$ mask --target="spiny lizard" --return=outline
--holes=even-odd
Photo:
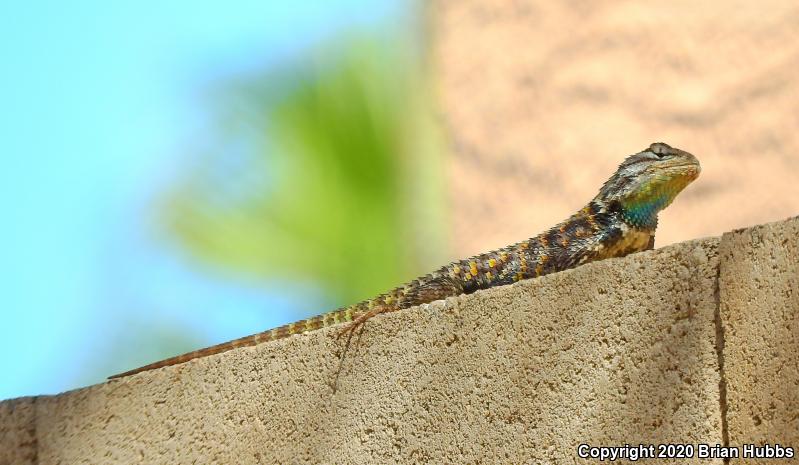
[[[592,261],[621,256],[653,248],[658,213],[672,202],[676,195],[700,174],[699,161],[691,154],[662,143],[654,143],[647,149],[628,157],[604,184],[597,195],[586,206],[564,221],[535,237],[500,249],[448,264],[431,273],[411,281],[391,291],[369,300],[260,333],[150,364],[112,377],[121,377],[144,371],[185,362],[192,359],[307,332],[345,322],[349,323],[339,335],[351,333],[370,318],[381,313],[394,311],[454,296],[569,269]]]

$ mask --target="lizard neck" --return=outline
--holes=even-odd
[[[658,215],[659,211],[656,205],[626,204],[621,201],[617,200],[606,202],[600,199],[594,199],[580,212],[585,212],[600,223],[606,231],[622,225],[624,228],[644,232],[654,233],[658,223]]]
[[[659,211],[656,206],[648,205],[634,205],[626,207],[622,206],[619,214],[622,221],[632,228],[649,231],[653,231],[657,228],[658,220],[658,216],[657,215]]]
[[[622,222],[627,226],[632,229],[654,233],[658,223],[658,214],[661,209],[664,208],[661,204],[665,202],[650,202],[620,201],[616,200],[606,204],[608,210],[616,217],[618,221]]]
[[[598,215],[599,223],[604,226],[598,231],[599,245],[595,250],[588,249],[591,259],[598,259],[624,256],[633,253],[653,248],[655,231],[657,224],[657,214],[644,217],[635,215],[636,212],[626,211],[619,202],[613,202],[607,206],[605,217]]]

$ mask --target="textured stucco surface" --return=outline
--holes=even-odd
[[[32,397],[26,397],[0,402],[0,465],[36,465],[37,449],[35,423],[35,405],[36,399]]]
[[[55,396],[0,401],[0,464],[344,463],[580,463],[575,454],[577,444],[722,443],[726,434],[731,445],[775,443],[796,448],[799,443],[799,217],[785,221],[732,232],[720,238],[700,239],[618,259],[608,260],[538,279],[381,316],[371,321],[340,363],[341,344],[330,329],[237,350]]]
[[[785,222],[764,225],[724,234],[720,251],[722,258],[719,281],[721,301],[720,307],[724,329],[724,370],[727,382],[727,415],[730,443],[736,445],[747,443],[777,443],[799,448],[799,217]]]
[[[38,463],[144,463],[157,464],[198,463],[532,463],[533,459],[553,463],[577,463],[575,450],[579,443],[605,444],[721,441],[715,319],[718,239],[706,239],[590,265],[539,279],[382,316],[372,321],[344,359],[334,392],[341,344],[326,330],[201,359],[190,363],[37,400]]]

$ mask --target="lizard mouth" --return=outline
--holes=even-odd
[[[701,167],[698,162],[688,161],[668,166],[667,171],[689,178],[693,180],[697,178],[701,172]]]

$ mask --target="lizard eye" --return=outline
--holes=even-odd
[[[670,153],[671,147],[665,144],[661,143],[654,143],[650,146],[650,150],[657,158],[661,159],[667,157]]]

